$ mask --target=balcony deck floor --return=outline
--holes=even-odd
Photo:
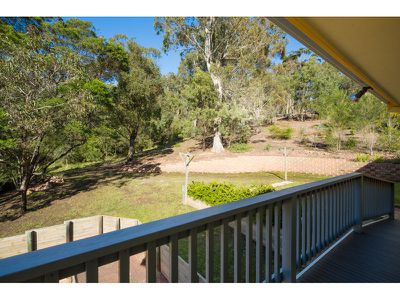
[[[387,220],[369,226],[364,228],[362,233],[353,233],[349,236],[330,252],[325,255],[325,256],[299,278],[297,282],[310,283],[348,283],[379,282],[400,282],[400,220]]]

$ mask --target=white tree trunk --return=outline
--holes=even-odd
[[[224,151],[224,148],[222,144],[221,137],[219,131],[216,131],[216,132],[213,139],[213,143],[212,152],[216,153],[220,153]]]
[[[209,17],[207,23],[205,30],[205,47],[204,52],[207,69],[210,74],[211,79],[216,90],[218,95],[219,100],[222,101],[224,94],[222,85],[222,81],[220,77],[216,75],[212,68],[213,56],[212,38],[213,32],[213,28],[215,20],[215,17]],[[218,127],[217,127],[213,141],[212,152],[220,153],[224,151],[220,134]]]

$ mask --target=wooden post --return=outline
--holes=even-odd
[[[103,234],[103,216],[101,215],[99,216],[98,217],[98,222],[99,234]]]
[[[73,231],[73,221],[66,221],[64,222],[65,226],[66,242],[66,243],[73,242],[74,238]],[[70,284],[71,283],[77,282],[77,275],[73,275],[73,276],[66,278]]]
[[[29,231],[26,231],[27,245],[27,251],[29,252],[36,251],[37,249],[37,232],[33,230]]]
[[[115,225],[116,229],[114,230],[120,230],[121,228],[121,223],[120,218],[116,218],[116,224]]]
[[[292,199],[284,200],[282,206],[282,268],[283,282],[296,282],[296,204],[297,198],[295,197],[290,198]],[[276,227],[280,225],[275,224]]]
[[[65,221],[64,223],[66,227],[65,229],[66,231],[66,242],[69,243],[67,242],[72,242],[73,240],[73,222],[71,221]]]

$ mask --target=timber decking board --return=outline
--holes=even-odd
[[[348,283],[377,282],[389,282],[400,283],[400,221],[396,220],[388,220],[363,228],[363,233],[353,233],[349,236],[299,278],[297,282],[307,283],[320,282],[332,283],[337,282]]]

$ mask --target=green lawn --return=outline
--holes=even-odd
[[[181,186],[184,178],[183,174],[175,173],[152,174],[133,172],[129,173],[115,170],[111,168],[95,166],[80,170],[71,170],[64,173],[64,184],[55,187],[48,191],[36,192],[31,195],[28,207],[30,210],[24,216],[19,215],[19,203],[18,198],[12,195],[3,195],[0,199],[0,237],[10,236],[22,233],[26,230],[62,223],[64,220],[101,214],[138,219],[142,222],[147,222],[191,211],[194,209],[181,203]],[[282,174],[278,173],[210,174],[190,174],[190,180],[203,181],[223,181],[241,184],[267,184],[282,181]],[[289,174],[289,179],[294,182],[294,185],[322,179],[324,177],[302,174]]]

